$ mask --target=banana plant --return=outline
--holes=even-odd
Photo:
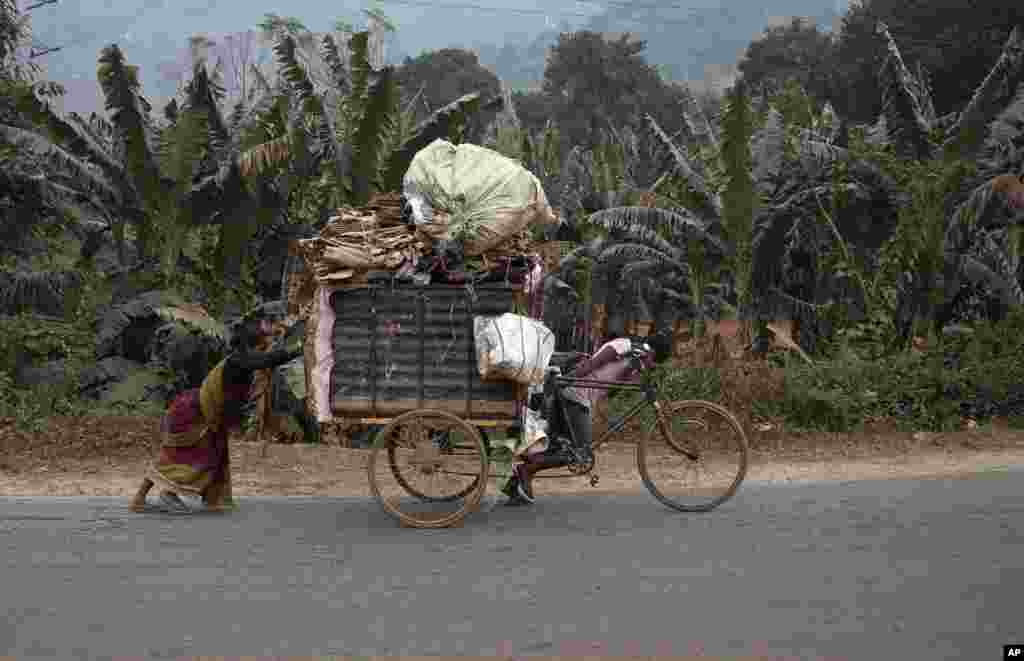
[[[348,41],[349,61],[343,62],[338,45],[330,35],[324,36],[321,55],[330,73],[330,87],[319,86],[314,83],[307,68],[297,57],[296,36],[286,31],[278,31],[274,48],[280,75],[287,82],[278,112],[286,112],[289,120],[280,133],[262,143],[251,146],[240,157],[244,173],[261,173],[275,170],[298,171],[308,176],[320,172],[325,174],[335,195],[330,204],[365,204],[375,190],[396,190],[415,153],[437,138],[449,138],[454,126],[465,123],[467,117],[482,108],[479,94],[467,95],[442,108],[414,128],[406,126],[407,136],[400,135],[404,120],[399,109],[399,95],[392,68],[372,69],[368,57],[369,32],[354,33]]]
[[[19,176],[19,172],[40,187],[41,192],[57,206],[68,200],[88,205],[101,216],[114,231],[120,260],[124,264],[124,223],[143,223],[145,218],[142,202],[127,174],[121,147],[110,124],[94,113],[86,119],[73,112],[65,117],[54,110],[50,100],[58,94],[49,85],[34,85],[14,87],[9,99],[15,112],[8,114],[0,124],[0,140],[19,147],[15,152],[21,156],[8,162],[8,176]]]
[[[720,310],[723,306],[712,287],[703,287],[698,291],[692,290],[693,268],[718,268],[730,257],[730,247],[711,232],[701,220],[685,208],[616,207],[596,212],[588,218],[589,223],[604,230],[607,236],[584,245],[564,259],[559,269],[563,271],[585,256],[593,260],[592,303],[605,306],[609,313],[609,324],[614,327],[622,326],[627,318],[639,318],[652,309],[658,310],[655,332],[665,332],[666,319],[677,317],[705,318],[711,310]],[[700,253],[707,259],[699,264],[691,264],[691,252],[694,245],[701,245]],[[674,301],[673,315],[664,305]]]
[[[1019,107],[1018,90],[1024,82],[1024,31],[1016,27],[1005,42],[1002,54],[961,111],[940,118],[935,116],[925,75],[913,75],[902,62],[897,45],[883,22],[877,28],[886,39],[889,56],[881,73],[885,91],[883,108],[888,132],[895,154],[910,156],[936,174],[933,192],[942,198],[933,204],[923,201],[918,214],[907,213],[893,240],[901,248],[894,257],[899,265],[898,339],[901,345],[907,344],[914,320],[930,317],[940,338],[939,328],[948,320],[952,303],[965,282],[974,282],[997,294],[1004,305],[1024,305],[1013,258],[1014,244],[1019,241],[1020,216],[1013,213],[1006,195],[999,193],[993,174],[991,157],[986,169],[985,156],[996,150],[990,136],[1005,113]],[[983,164],[972,177],[971,171],[976,160]],[[919,236],[933,237],[930,241],[913,240]],[[932,266],[926,269],[909,267],[923,264]]]

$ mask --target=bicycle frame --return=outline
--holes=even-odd
[[[567,420],[565,409],[565,399],[561,389],[567,387],[577,387],[615,392],[640,392],[644,394],[644,398],[638,401],[623,415],[609,422],[607,430],[597,439],[593,439],[591,445],[592,450],[596,450],[614,434],[622,430],[628,420],[634,417],[644,408],[649,406],[654,407],[657,413],[658,394],[656,386],[650,381],[645,369],[642,382],[636,383],[573,377],[569,376],[565,377],[560,376],[554,377],[556,388],[556,396],[563,420]],[[575,445],[578,441],[571,425],[567,424],[569,436]]]

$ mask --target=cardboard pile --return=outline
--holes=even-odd
[[[429,249],[429,245],[418,239],[410,227],[402,224],[400,207],[396,218],[387,207],[378,206],[377,211],[368,206],[362,209],[344,208],[338,210],[338,215],[332,217],[318,237],[298,241],[300,252],[312,269],[314,277],[321,283],[337,283],[350,280],[357,281],[370,270],[394,270],[407,260],[411,260]]]
[[[297,241],[297,251],[310,267],[312,277],[320,284],[365,283],[368,272],[377,270],[395,271],[403,265],[433,256],[436,239],[420,227],[405,225],[402,220],[400,194],[376,197],[364,208],[340,208],[317,237]],[[466,261],[477,270],[488,270],[505,259],[529,255],[545,254],[544,244],[532,240],[527,228],[476,257]],[[399,198],[397,204],[392,203],[391,196]]]

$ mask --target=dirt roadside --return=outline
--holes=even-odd
[[[750,431],[752,454],[748,482],[782,483],[947,476],[1024,465],[1024,431],[1009,429],[997,422],[985,428],[941,434],[916,434],[879,429],[850,434],[792,433],[778,430]],[[155,450],[157,419],[140,417],[85,417],[53,419],[43,432],[18,431],[11,420],[0,420],[0,496],[131,496]],[[236,441],[231,448],[235,495],[370,496],[365,470],[366,452],[323,445],[272,445],[266,459],[259,456],[260,445]],[[611,443],[598,453],[599,488],[591,488],[585,478],[543,480],[537,484],[538,493],[592,492],[642,489],[636,470],[632,445]]]

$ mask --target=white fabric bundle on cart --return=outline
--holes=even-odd
[[[540,321],[521,315],[508,313],[495,317],[474,316],[474,332],[479,372],[482,379],[506,379],[525,384],[543,384],[546,370],[555,348],[555,338],[553,332]]]

